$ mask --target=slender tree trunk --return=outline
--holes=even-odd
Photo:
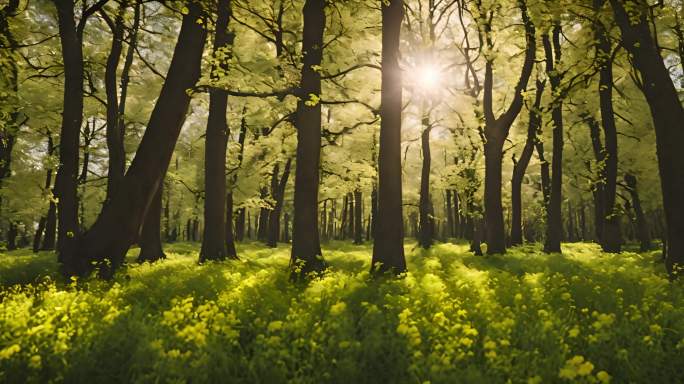
[[[18,132],[17,120],[18,114],[15,107],[19,105],[17,97],[18,95],[19,76],[18,66],[16,60],[16,48],[17,43],[11,30],[9,20],[17,12],[19,5],[19,0],[8,0],[6,4],[0,11],[0,40],[5,46],[0,51],[0,87],[3,91],[0,95],[0,105],[12,107],[9,116],[2,116],[2,121],[0,121],[0,190],[2,187],[3,181],[11,175],[11,165],[13,148],[16,142],[16,136]],[[0,217],[2,217],[2,198],[0,195]]]
[[[125,168],[125,152],[122,132],[120,130],[122,126],[119,122],[120,118],[119,113],[119,105],[117,85],[117,72],[123,48],[124,28],[124,18],[128,4],[128,0],[124,0],[119,4],[119,8],[114,21],[110,26],[113,34],[110,52],[106,62],[105,71],[105,87],[107,99],[106,115],[107,119],[106,134],[106,139],[109,156],[106,202],[110,199],[117,187],[123,179]]]
[[[430,187],[431,156],[430,145],[430,132],[432,127],[429,120],[429,115],[425,113],[422,119],[422,132],[421,136],[422,160],[419,206],[419,232],[418,241],[420,246],[425,249],[429,249],[432,245],[434,237],[434,232],[435,226],[430,207],[431,206]]]
[[[454,236],[459,238],[463,238],[463,234],[462,230],[464,222],[461,212],[461,207],[459,195],[457,191],[453,190],[452,198],[453,204],[454,229]]]
[[[38,252],[41,248],[41,240],[48,224],[48,218],[50,215],[50,210],[54,210],[54,204],[51,199],[47,215],[40,218],[38,227],[35,234],[33,242],[33,251]],[[44,187],[44,192],[52,194],[51,189],[52,185],[53,171],[52,167],[48,167],[46,171],[46,177]],[[52,156],[54,152],[54,145],[51,133],[47,130],[47,156],[48,158]],[[52,230],[52,237],[54,240],[54,224],[51,224]],[[51,235],[45,233],[46,238]],[[52,219],[54,222],[54,211]]]
[[[640,243],[640,252],[646,252],[652,248],[650,235],[646,218],[643,210],[637,188],[637,177],[629,173],[628,173],[624,175],[624,179],[631,197],[633,210],[634,208],[637,229],[636,232],[637,237]]]
[[[244,206],[243,208],[239,208],[237,212],[236,223],[236,231],[235,229],[236,236],[236,240],[240,242],[244,241],[245,235],[246,208],[245,210]]]
[[[297,102],[296,123],[298,140],[296,158],[294,202],[294,228],[291,259],[292,279],[299,279],[311,272],[322,271],[326,266],[322,256],[318,228],[318,198],[321,138],[321,105],[319,100],[321,93],[321,74],[315,69],[321,65],[324,42],[323,37],[326,22],[325,7],[325,0],[306,0],[303,9],[304,24],[302,49],[304,53],[301,75],[300,92],[304,97]]]
[[[528,130],[525,145],[518,161],[514,163],[511,185],[511,245],[521,245],[523,242],[522,225],[523,221],[522,216],[522,201],[521,192],[523,179],[534,151],[535,142],[537,141],[537,134],[541,127],[541,114],[540,107],[545,85],[544,81],[537,80],[536,84],[535,99],[532,107],[529,111]]]
[[[67,255],[73,255],[77,249],[76,240],[79,236],[77,182],[78,172],[80,131],[83,119],[83,93],[84,77],[82,43],[82,30],[78,30],[75,21],[74,8],[75,4],[73,0],[54,0],[57,9],[60,39],[64,66],[64,85],[62,122],[60,134],[59,157],[59,166],[56,179],[55,189],[58,200],[58,219],[59,223],[58,232],[59,260],[67,265],[73,261]]]
[[[487,250],[487,254],[498,254],[506,252],[506,236],[503,215],[502,196],[502,174],[503,146],[512,125],[523,106],[523,98],[522,93],[526,88],[534,66],[536,49],[535,28],[528,16],[526,3],[522,0],[519,5],[525,28],[526,44],[525,57],[518,82],[515,87],[515,95],[509,107],[500,117],[496,118],[494,114],[493,101],[493,63],[489,59],[485,64],[484,96],[483,100],[485,120],[484,134],[486,141],[484,146],[485,160],[485,190],[484,194],[485,210],[485,223]],[[486,23],[485,31],[487,45],[491,48],[493,47],[490,25]]]
[[[446,189],[445,194],[446,192],[445,205],[445,213],[447,225],[445,236],[446,238],[450,238],[454,237],[454,222],[452,202],[452,194],[450,189]]]
[[[276,188],[272,191],[275,201],[275,206],[270,215],[269,222],[269,229],[267,246],[271,247],[276,247],[279,240],[280,232],[280,218],[283,208],[285,191],[289,178],[291,167],[292,159],[288,157],[280,180],[274,187]]]
[[[259,212],[257,224],[257,239],[260,241],[266,242],[268,237],[268,221],[270,213],[270,210],[262,207]],[[260,196],[263,201],[269,196],[268,188],[264,186],[260,191]]]
[[[226,235],[226,245],[227,257],[231,259],[238,259],[233,229],[233,195],[232,191],[228,191],[226,195],[226,223],[225,227]]]
[[[225,260],[228,256],[227,252],[226,225],[226,159],[229,130],[226,116],[228,104],[228,92],[220,89],[210,89],[210,96],[209,111],[205,140],[205,188],[204,211],[204,231],[199,259],[200,262],[211,260]],[[212,66],[212,78],[216,80],[220,79],[218,73],[227,71],[227,58],[221,59],[232,44],[233,36],[228,30],[231,13],[231,0],[218,0],[218,5],[216,29],[213,50],[214,59],[219,61]]]
[[[355,221],[354,230],[354,244],[358,245],[363,243],[363,216],[362,212],[363,202],[363,196],[361,190],[357,188],[354,192]]]
[[[643,80],[642,89],[650,109],[656,133],[656,144],[667,229],[666,268],[673,278],[677,273],[673,273],[684,265],[684,203],[681,198],[684,194],[684,153],[679,146],[684,141],[684,130],[680,129],[684,118],[684,111],[676,89],[651,34],[647,17],[649,5],[643,0],[635,0],[629,5],[636,5],[636,14],[631,16],[626,13],[624,0],[610,0],[616,21],[621,31],[623,46],[633,57],[633,65],[639,72]]]
[[[596,180],[593,185],[592,194],[594,202],[594,235],[597,242],[602,243],[603,227],[605,215],[605,182],[606,178],[605,169],[602,165],[605,159],[605,151],[601,139],[599,122],[589,115],[584,116],[589,128],[593,151],[595,160],[598,165],[598,170],[596,174]],[[587,167],[591,170],[591,166]]]
[[[191,1],[187,3],[189,11],[183,18],[178,40],[165,82],[155,106],[135,157],[118,191],[109,204],[105,206],[92,228],[79,240],[74,250],[70,252],[68,247],[62,247],[63,272],[67,275],[87,275],[92,269],[92,261],[99,264],[100,272],[103,277],[110,277],[118,266],[123,262],[124,256],[137,235],[157,191],[161,186],[173,152],[190,100],[187,90],[193,87],[199,78],[202,54],[206,37],[206,28],[196,21],[204,16],[198,3]]]
[[[552,103],[553,139],[551,171],[551,185],[547,212],[546,235],[544,247],[544,253],[560,253],[563,229],[562,220],[562,162],[564,140],[563,131],[562,99],[558,97]],[[546,69],[551,85],[552,93],[556,95],[560,94],[562,75],[556,70],[561,59],[560,40],[560,25],[553,26],[552,41],[547,34],[543,35],[543,43],[546,59]]]
[[[18,227],[16,222],[11,220],[10,219],[9,226],[7,233],[7,249],[8,251],[12,251],[17,249],[17,242],[16,242],[18,234]]]
[[[401,151],[402,77],[398,61],[400,34],[403,17],[403,0],[382,1],[382,84],[380,112],[381,116],[380,141],[378,161],[378,213],[376,222],[371,271],[377,273],[389,271],[393,273],[403,273],[406,269],[403,241],[402,184]]]
[[[149,208],[146,214],[139,238],[140,252],[137,260],[139,263],[148,262],[152,262],[166,258],[162,245],[161,236],[161,222],[162,206],[163,184],[160,185],[154,196]]]

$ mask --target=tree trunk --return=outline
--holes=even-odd
[[[275,200],[275,206],[270,215],[269,220],[269,229],[267,246],[271,247],[276,247],[279,240],[280,232],[280,218],[283,208],[285,191],[290,173],[292,160],[289,157],[285,165],[282,176],[272,192]]]
[[[110,26],[113,34],[110,52],[105,65],[105,87],[107,99],[106,114],[107,119],[106,128],[106,141],[109,154],[109,159],[107,179],[107,189],[105,202],[113,196],[116,189],[123,179],[125,168],[125,152],[123,138],[120,121],[124,117],[119,115],[119,105],[117,83],[117,73],[120,59],[123,47],[124,29],[125,29],[124,18],[128,4],[128,0],[124,0],[119,4],[119,8],[114,21]]]
[[[245,235],[246,208],[242,207],[237,210],[235,229],[235,234],[236,240],[240,242],[244,241]]]
[[[361,190],[357,188],[354,192],[355,221],[354,228],[354,244],[359,245],[363,243],[363,216],[362,212],[363,202],[363,196]]]
[[[667,225],[666,267],[671,276],[676,276],[674,272],[684,264],[684,203],[681,198],[684,194],[684,153],[679,146],[684,140],[684,130],[680,129],[684,118],[684,111],[668,70],[652,37],[647,19],[648,5],[644,0],[637,0],[629,5],[636,5],[637,17],[627,15],[623,0],[611,0],[616,22],[621,30],[623,45],[633,58],[632,64],[639,72],[643,80],[642,90],[649,105],[656,133],[656,145],[663,198],[663,202]]]
[[[7,250],[9,251],[16,250],[17,248],[17,242],[16,242],[18,234],[18,227],[15,221],[10,220],[9,225],[9,227],[7,233]]]
[[[193,87],[199,78],[202,54],[206,37],[206,28],[196,21],[204,15],[198,3],[191,0],[188,4],[189,12],[183,18],[178,40],[165,82],[155,106],[135,157],[118,191],[109,204],[105,206],[92,228],[80,238],[74,251],[67,247],[62,247],[63,272],[67,275],[86,275],[93,269],[92,262],[98,263],[102,277],[110,277],[123,260],[128,249],[135,239],[157,191],[160,187],[169,164],[190,100],[187,90]]]
[[[391,272],[397,274],[406,271],[403,241],[402,184],[401,149],[402,76],[398,61],[399,53],[400,32],[403,18],[403,0],[382,1],[382,84],[380,113],[381,117],[380,140],[378,163],[378,213],[376,222],[371,271],[377,273]]]
[[[20,2],[17,0],[9,0],[6,4],[0,11],[0,41],[8,46],[0,50],[0,87],[3,91],[0,97],[0,105],[9,106],[10,110],[9,116],[2,116],[2,121],[0,121],[0,189],[4,180],[11,175],[11,168],[12,152],[18,131],[17,120],[18,115],[16,108],[19,104],[17,99],[18,93],[18,66],[16,60],[16,42],[9,23],[10,17],[14,16],[17,11]],[[2,215],[2,198],[0,195],[0,218]]]
[[[544,253],[560,253],[563,229],[562,220],[562,162],[564,140],[563,133],[562,99],[557,96],[552,102],[552,119],[553,123],[552,144],[551,183],[547,212],[546,235],[544,247]],[[543,44],[545,53],[546,69],[551,84],[552,94],[559,95],[562,75],[556,70],[561,59],[560,40],[560,26],[556,24],[553,28],[553,46],[548,34],[543,35]]]
[[[74,0],[54,0],[57,9],[60,39],[64,66],[64,77],[63,108],[59,150],[59,166],[56,179],[55,189],[58,200],[58,219],[59,223],[58,232],[59,260],[66,264],[72,263],[71,256],[77,252],[77,240],[79,236],[77,182],[78,172],[80,131],[83,119],[83,92],[84,78],[82,42],[82,29],[78,29],[74,19]]]
[[[297,143],[294,201],[294,230],[290,266],[292,270],[292,278],[296,280],[305,277],[308,273],[323,271],[326,266],[322,256],[318,228],[318,198],[321,138],[321,105],[319,101],[321,90],[321,73],[316,70],[321,64],[324,43],[323,38],[326,20],[325,9],[325,0],[306,0],[303,9],[304,24],[302,49],[304,53],[300,87],[301,97],[297,104],[296,122],[298,145]]]
[[[429,119],[429,115],[425,113],[422,119],[421,148],[422,150],[422,162],[420,186],[419,209],[419,230],[418,243],[423,249],[428,249],[432,246],[435,226],[430,207],[431,206],[430,187],[431,154],[430,149],[430,137],[431,125]]]
[[[445,237],[450,238],[454,237],[454,222],[452,202],[452,194],[450,189],[446,189],[445,194],[446,192],[445,205],[445,213],[447,224],[446,232]]]
[[[506,252],[506,240],[501,193],[502,187],[502,175],[503,145],[509,134],[510,128],[521,110],[523,105],[523,92],[526,88],[533,69],[536,51],[535,28],[528,16],[526,3],[522,0],[519,5],[525,28],[526,44],[525,57],[518,81],[515,87],[514,97],[509,107],[500,117],[496,118],[494,114],[493,101],[493,63],[489,59],[485,64],[484,94],[483,101],[485,120],[484,134],[486,141],[484,146],[485,160],[485,225],[487,249],[487,254],[498,254]],[[489,47],[493,48],[490,26],[488,23],[485,27],[486,40]]]
[[[609,35],[602,21],[596,19],[594,25],[596,42],[596,57],[599,68],[599,90],[601,118],[605,139],[605,171],[604,196],[603,200],[604,206],[601,241],[601,245],[604,252],[619,253],[621,249],[620,217],[615,204],[616,195],[618,164],[618,148],[617,131],[612,101],[613,85],[613,74],[611,54],[612,46]],[[599,11],[605,0],[594,0],[595,11]]]
[[[204,211],[204,231],[199,259],[200,262],[211,260],[225,260],[228,256],[227,252],[226,225],[226,159],[229,130],[226,116],[228,105],[228,92],[220,89],[210,89],[210,96],[209,111],[205,140],[205,188]],[[214,59],[218,61],[212,67],[212,80],[219,80],[219,72],[223,73],[228,70],[226,61],[229,57],[222,58],[233,43],[233,36],[228,30],[231,13],[231,0],[219,0],[218,5],[216,29],[213,50]]]
[[[162,245],[161,236],[161,220],[162,208],[163,184],[160,185],[154,196],[146,215],[139,238],[140,252],[137,259],[138,263],[149,262],[154,262],[166,258]]]
[[[632,202],[632,206],[635,212],[636,225],[637,229],[636,234],[640,244],[640,252],[646,252],[652,248],[650,235],[646,218],[642,208],[637,188],[637,177],[628,173],[624,175],[624,179],[631,197]]]
[[[226,197],[226,223],[225,227],[226,235],[226,254],[228,258],[233,259],[238,259],[233,230],[233,195],[232,191],[228,191]]]
[[[511,185],[511,246],[520,245],[523,243],[522,225],[522,201],[521,192],[523,179],[534,151],[535,142],[537,141],[537,135],[541,127],[541,114],[540,107],[545,85],[544,81],[537,80],[536,84],[535,99],[532,107],[529,111],[528,130],[525,145],[518,161],[514,163]]]

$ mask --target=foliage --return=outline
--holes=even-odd
[[[684,373],[676,363],[684,357],[684,286],[668,282],[659,263],[660,252],[603,254],[595,244],[565,244],[564,255],[542,255],[537,244],[514,248],[506,256],[480,257],[471,255],[464,244],[439,244],[430,251],[416,250],[408,243],[410,272],[398,279],[374,280],[368,276],[369,247],[333,242],[324,250],[331,268],[321,277],[299,286],[289,283],[287,270],[288,248],[266,249],[254,243],[242,244],[241,261],[196,265],[198,247],[184,242],[167,246],[169,259],[152,265],[130,265],[109,282],[93,280],[65,282],[57,279],[53,254],[28,255],[24,250],[0,256],[0,382],[247,382],[251,383],[388,382],[422,383],[481,382],[539,383],[544,382],[683,382]]]

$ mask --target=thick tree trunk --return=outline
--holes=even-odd
[[[358,245],[363,243],[363,216],[362,212],[363,202],[363,196],[361,190],[357,188],[354,192],[355,221],[354,228],[354,244]]]
[[[204,211],[204,230],[199,258],[200,262],[211,260],[223,260],[227,258],[226,219],[226,159],[229,130],[226,116],[228,104],[228,92],[220,89],[210,89],[210,95],[209,112],[205,140],[205,188]],[[218,80],[218,72],[223,72],[228,69],[226,59],[220,59],[233,43],[233,36],[228,30],[231,13],[231,0],[218,0],[218,6],[216,28],[213,50],[214,59],[220,62],[212,66],[212,79]]]
[[[656,132],[656,144],[667,229],[666,267],[671,276],[677,276],[674,272],[684,265],[684,203],[681,198],[684,194],[684,153],[679,146],[684,140],[684,131],[681,127],[684,117],[684,110],[667,68],[652,37],[647,19],[648,5],[644,0],[632,1],[629,5],[636,5],[637,18],[626,13],[624,0],[611,0],[616,22],[621,30],[623,45],[633,58],[632,64],[639,72],[643,80],[642,90],[649,105]]]
[[[162,208],[163,184],[160,185],[154,196],[146,215],[141,231],[138,242],[140,246],[140,252],[137,259],[138,263],[149,262],[154,262],[166,258],[162,245],[161,234],[161,220]]]
[[[49,205],[48,212],[46,218],[44,233],[40,250],[54,250],[56,241],[57,221],[57,207],[54,201],[52,199]]]
[[[605,151],[601,139],[599,124],[592,116],[588,115],[584,117],[587,122],[589,129],[595,161],[599,165],[592,191],[594,206],[594,237],[597,242],[602,243],[603,228],[605,213],[605,184],[604,182],[606,178],[605,169],[602,165],[605,158]]]
[[[290,173],[292,160],[289,157],[285,165],[280,181],[274,186],[276,188],[272,191],[275,201],[275,208],[271,211],[269,219],[269,229],[267,245],[270,247],[276,247],[280,237],[280,218],[283,208],[285,191]]]
[[[544,248],[545,253],[560,253],[563,234],[562,213],[562,184],[563,146],[564,142],[563,131],[562,99],[558,97],[552,103],[552,118],[553,124],[552,143],[551,183],[547,213],[546,234]],[[552,43],[548,35],[543,35],[543,44],[545,53],[546,69],[551,85],[553,95],[560,95],[561,74],[556,70],[561,59],[560,40],[560,26],[556,25],[553,29]]]
[[[318,228],[318,198],[321,138],[321,105],[319,101],[321,93],[321,74],[316,69],[321,65],[324,42],[323,37],[326,19],[325,10],[325,0],[306,0],[303,9],[304,24],[302,49],[304,53],[301,74],[300,92],[302,97],[297,104],[296,118],[297,138],[294,202],[294,229],[290,266],[292,270],[292,278],[296,280],[305,277],[308,273],[323,271],[326,266],[322,256]]]
[[[536,84],[535,99],[532,107],[529,111],[528,130],[525,145],[518,161],[514,163],[511,185],[511,246],[522,245],[523,241],[522,225],[523,221],[522,216],[522,201],[521,192],[523,179],[534,151],[535,142],[537,141],[537,134],[541,127],[541,114],[540,107],[545,85],[544,81],[537,80]]]
[[[431,209],[430,184],[431,159],[430,142],[430,136],[431,126],[427,112],[422,119],[422,130],[421,138],[422,160],[419,203],[419,231],[418,242],[421,247],[428,250],[433,244],[435,226]]]
[[[403,0],[382,1],[382,84],[380,112],[381,116],[380,141],[378,163],[378,213],[375,225],[375,235],[371,268],[371,272],[382,273],[388,271],[399,274],[406,270],[403,242],[402,183],[401,151],[402,76],[398,61],[400,34],[403,17]]]
[[[619,253],[621,249],[620,217],[615,203],[616,195],[618,164],[618,146],[617,131],[612,101],[613,85],[613,74],[611,54],[612,46],[608,32],[602,21],[597,19],[594,23],[596,42],[596,56],[599,67],[599,90],[601,118],[605,139],[605,173],[602,226],[601,245],[604,252]],[[599,11],[605,0],[594,0],[595,10]]]
[[[77,239],[79,235],[77,186],[78,186],[79,139],[83,116],[83,87],[84,83],[82,41],[82,31],[78,31],[75,21],[74,6],[74,0],[55,0],[57,10],[60,38],[64,68],[64,85],[62,122],[60,134],[59,157],[59,166],[55,186],[56,196],[58,200],[58,219],[59,223],[58,232],[59,260],[67,265],[72,262],[69,255],[75,254],[77,249]]]
[[[188,2],[189,13],[184,16],[178,39],[168,73],[164,84],[137,152],[120,188],[109,204],[105,206],[92,228],[80,239],[72,251],[69,247],[62,247],[63,273],[67,275],[87,275],[92,269],[92,261],[98,263],[102,277],[109,277],[122,262],[127,251],[137,235],[157,191],[161,186],[173,152],[190,100],[187,90],[193,87],[199,78],[202,54],[206,37],[206,28],[196,22],[204,15],[198,2]]]
[[[0,40],[5,46],[0,51],[0,89],[4,90],[0,96],[0,105],[14,106],[8,116],[2,116],[3,121],[0,121],[0,188],[2,188],[3,181],[11,175],[11,171],[12,151],[16,141],[16,136],[19,128],[16,120],[18,115],[15,108],[19,104],[17,99],[18,93],[18,66],[16,60],[16,42],[9,23],[10,17],[14,16],[19,6],[19,0],[9,0],[6,4],[0,11]],[[2,198],[0,195],[0,217],[2,217]]]

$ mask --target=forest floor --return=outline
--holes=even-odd
[[[152,265],[134,265],[135,249],[130,253],[130,265],[112,281],[63,281],[57,277],[55,255],[21,250],[0,255],[0,382],[123,382],[368,383],[497,383],[604,382],[665,383],[684,382],[684,284],[667,280],[659,252],[604,254],[596,244],[564,244],[564,255],[544,255],[537,244],[518,247],[501,256],[473,257],[465,244],[439,244],[429,251],[418,250],[413,242],[406,245],[410,272],[400,279],[371,280],[368,273],[371,247],[332,242],[324,247],[324,256],[332,268],[321,278],[304,285],[293,285],[288,279],[289,246],[270,249],[256,243],[239,244],[241,260],[197,265],[199,244],[178,243],[165,246],[169,259]]]

